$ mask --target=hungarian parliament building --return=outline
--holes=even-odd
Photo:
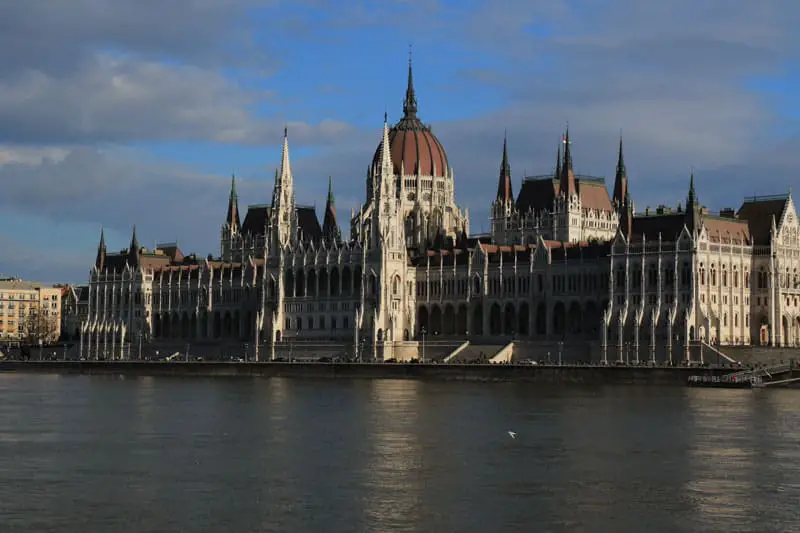
[[[545,175],[524,178],[518,191],[513,191],[510,166],[504,140],[488,235],[470,235],[469,212],[455,202],[455,176],[442,143],[419,117],[410,63],[402,117],[395,125],[385,124],[366,177],[366,198],[359,211],[352,213],[348,234],[340,230],[331,183],[321,224],[314,207],[296,204],[287,132],[270,203],[240,210],[234,178],[221,231],[219,256],[184,255],[176,244],[140,247],[135,229],[128,249],[109,253],[102,235],[85,293],[89,315],[79,324],[80,349],[85,358],[127,358],[140,346],[239,346],[249,360],[269,360],[288,345],[347,346],[365,360],[412,360],[425,357],[426,341],[432,355],[436,342],[463,348],[469,343],[481,347],[481,355],[515,344],[530,350],[563,350],[575,360],[611,363],[625,360],[656,363],[688,361],[693,343],[724,349],[731,345],[794,346],[800,343],[800,247],[797,216],[791,194],[746,198],[739,208],[712,213],[700,204],[691,175],[684,205],[635,211],[620,139],[612,193],[603,178],[575,175],[568,129],[559,145],[556,166]]]

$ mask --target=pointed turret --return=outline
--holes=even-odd
[[[514,202],[510,166],[508,159],[507,146],[507,136],[504,137],[502,161],[501,161],[496,200],[505,204],[510,204]]]
[[[404,114],[404,118],[416,118],[418,108],[413,81],[412,62],[409,56],[408,71],[408,77],[406,94],[403,107]]]
[[[390,131],[388,123],[388,118],[385,114],[385,118],[383,128],[383,134],[381,144],[381,171],[389,174],[393,174],[393,164],[391,154],[391,146],[389,136]]]
[[[240,226],[240,220],[238,208],[238,195],[236,190],[235,177],[232,173],[231,180],[231,185],[226,219],[226,223],[232,233],[238,230]]]
[[[615,181],[613,195],[613,201],[618,210],[625,204],[628,194],[628,190],[627,173],[623,155],[623,146],[622,137],[620,134],[618,154],[618,160],[616,170]]]
[[[336,218],[335,201],[332,186],[332,178],[329,176],[329,184],[322,231],[323,230],[323,238],[329,242],[339,242],[341,239],[341,233]]]
[[[95,265],[99,271],[104,268],[104,264],[107,252],[106,244],[104,237],[104,230],[105,229],[101,228],[101,232],[100,239],[98,246]]]
[[[138,242],[137,234],[136,230],[136,226],[134,224],[133,229],[132,236],[128,252],[128,264],[132,266],[137,266],[139,262],[139,256],[140,246]]]
[[[561,170],[562,164],[561,149],[561,145],[559,144],[557,152],[557,160],[554,172],[554,175],[555,179],[560,179]]]
[[[563,162],[560,177],[560,192],[569,196],[576,194],[576,187],[570,148],[571,142],[569,138],[569,131],[567,126],[562,143],[565,145]]]
[[[693,169],[690,176],[690,180],[689,191],[687,197],[687,212],[691,206],[692,207],[697,206],[697,199],[695,190]]]
[[[694,177],[693,169],[690,176],[689,191],[687,197],[686,209],[685,213],[686,221],[685,223],[690,232],[694,233],[700,229],[701,212],[697,197],[695,190]]]
[[[298,233],[297,215],[295,207],[295,199],[293,185],[293,178],[290,163],[288,140],[288,129],[285,127],[283,142],[280,168],[276,173],[276,180],[273,195],[272,211],[273,225],[278,242],[283,246],[296,244]]]
[[[292,181],[292,176],[290,163],[288,139],[288,129],[286,126],[284,129],[284,136],[283,140],[281,157],[280,176],[281,181],[287,180]]]

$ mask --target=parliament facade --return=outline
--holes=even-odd
[[[604,362],[623,361],[679,362],[690,357],[690,344],[795,346],[800,343],[800,246],[797,216],[791,195],[746,198],[738,210],[729,209],[713,214],[701,205],[690,177],[685,204],[635,212],[620,140],[613,190],[610,194],[603,178],[575,175],[568,130],[559,146],[555,168],[546,175],[524,178],[520,190],[514,192],[505,141],[488,235],[471,236],[468,211],[455,204],[455,175],[442,143],[419,118],[410,64],[402,118],[394,126],[386,123],[366,177],[366,203],[350,217],[349,234],[340,230],[331,183],[321,224],[313,207],[297,205],[286,131],[270,204],[250,206],[241,214],[233,178],[217,257],[185,256],[175,243],[149,250],[139,245],[135,229],[128,249],[110,254],[102,234],[88,285],[88,318],[80,326],[80,349],[87,358],[129,358],[134,344],[240,345],[247,358],[270,360],[282,347],[310,342],[346,345],[364,359],[417,359],[432,338],[499,346],[514,342],[530,346],[583,346],[574,357]]]

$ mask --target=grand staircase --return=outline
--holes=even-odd
[[[470,344],[451,357],[446,358],[443,362],[452,364],[487,363],[504,348],[504,345]]]

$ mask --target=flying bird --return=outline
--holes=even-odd
[[[516,439],[517,435],[517,433],[513,431],[507,431],[508,435],[513,439]]]

